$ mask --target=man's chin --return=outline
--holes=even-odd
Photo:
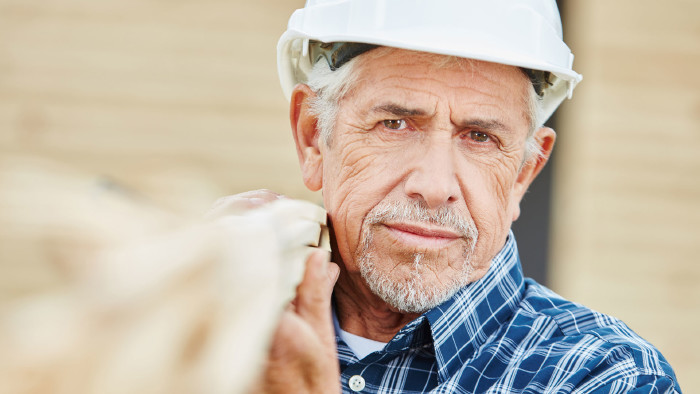
[[[460,289],[468,284],[473,270],[470,261],[474,246],[466,238],[451,242],[443,248],[419,248],[389,237],[384,236],[385,226],[379,226],[368,232],[360,249],[356,262],[366,283],[372,292],[392,308],[407,313],[423,313],[447,301]]]
[[[412,267],[405,265],[397,266],[390,272],[384,272],[377,269],[373,261],[369,260],[360,263],[362,275],[372,292],[379,297],[393,309],[401,312],[421,314],[445,302],[467,283],[467,277],[451,278],[445,281],[439,281],[433,272],[419,262]],[[415,260],[421,257],[414,257]]]
[[[390,245],[389,247],[383,248],[379,246],[372,248],[370,254],[374,256],[375,264],[383,269],[387,275],[392,275],[392,280],[403,281],[414,279],[419,275],[424,280],[433,281],[438,284],[445,279],[455,275],[460,268],[457,262],[464,262],[465,248],[461,245],[454,245],[444,249],[400,247],[396,245]]]
[[[459,287],[446,289],[442,289],[442,291],[434,291],[434,289],[418,288],[388,288],[376,288],[372,290],[392,309],[403,313],[422,314],[440,305],[451,298],[459,289]]]

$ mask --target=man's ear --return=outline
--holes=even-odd
[[[313,191],[319,191],[322,187],[323,169],[322,165],[323,159],[319,146],[319,133],[317,129],[317,118],[311,110],[311,102],[316,95],[306,84],[298,84],[293,90],[291,95],[290,110],[290,121],[304,182],[307,188]]]
[[[516,221],[520,214],[520,203],[529,186],[544,167],[550,157],[556,138],[556,134],[553,129],[546,127],[542,127],[536,131],[534,137],[541,153],[539,155],[536,153],[524,163],[516,180],[511,201],[514,205],[512,208],[513,215],[512,220]]]

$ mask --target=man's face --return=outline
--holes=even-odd
[[[357,84],[339,103],[339,111],[330,144],[319,143],[323,164],[322,182],[325,206],[333,224],[337,246],[349,278],[363,278],[371,290],[397,309],[408,312],[421,312],[442,302],[462,286],[483,276],[491,259],[503,246],[511,224],[518,214],[518,205],[523,192],[519,174],[528,127],[526,98],[529,81],[517,68],[478,61],[462,61],[438,65],[442,60],[436,56],[397,49],[380,48],[357,58]]]

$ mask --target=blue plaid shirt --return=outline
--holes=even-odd
[[[354,393],[353,387],[363,393],[570,393],[672,393],[681,391],[671,367],[658,350],[637,335],[620,321],[566,300],[530,279],[523,277],[514,237],[511,233],[504,247],[495,257],[487,274],[481,279],[467,286],[443,304],[427,312],[401,329],[383,349],[358,360],[352,350],[337,336],[343,393]]]

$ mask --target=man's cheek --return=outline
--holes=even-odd
[[[337,181],[337,193],[341,194],[340,198],[350,198],[349,194],[355,195],[362,200],[374,200],[382,193],[387,193],[387,185],[391,183],[392,173],[381,153],[373,150],[365,149],[360,151],[347,155],[341,163],[336,174],[329,174],[329,176],[335,177]]]
[[[496,163],[496,165],[485,167],[481,167],[471,173],[472,175],[467,181],[468,188],[470,198],[467,202],[471,210],[478,211],[490,211],[490,215],[495,213],[492,211],[504,211],[508,205],[515,178],[512,173],[504,163]]]

